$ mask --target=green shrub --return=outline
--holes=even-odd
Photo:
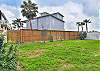
[[[0,50],[2,48],[3,44],[4,37],[1,33],[0,35]]]
[[[87,33],[85,32],[80,32],[80,39],[83,40],[87,37]]]
[[[16,71],[17,69],[17,61],[16,52],[17,50],[15,45],[3,43],[3,38],[0,38],[0,48],[1,46],[0,51],[0,71]]]

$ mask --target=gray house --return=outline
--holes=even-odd
[[[42,15],[31,20],[32,25],[32,29],[45,30],[57,30],[64,31],[64,23],[63,18],[64,16],[58,12],[56,13],[50,14],[46,12],[44,12],[40,14]],[[27,22],[26,27],[27,28],[29,29],[30,27],[30,22]]]

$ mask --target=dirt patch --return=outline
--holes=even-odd
[[[38,49],[34,51],[32,51],[27,53],[27,56],[31,58],[38,57],[44,54],[44,49]]]
[[[64,64],[63,65],[64,68],[69,68],[74,67],[72,64],[66,63]]]
[[[61,59],[61,63],[62,67],[67,68],[74,67],[74,65],[69,62],[62,60]]]
[[[26,70],[22,63],[18,61],[17,64],[17,71],[25,71]]]
[[[97,50],[95,56],[100,56],[100,50]]]
[[[45,50],[43,49],[37,49],[37,50],[25,52],[26,53],[20,53],[21,56],[24,56],[29,58],[33,58],[38,57],[44,54]]]
[[[61,63],[57,71],[62,71],[66,69],[68,69],[74,67],[74,65],[70,63],[63,60],[60,60],[60,64]]]
[[[61,64],[61,65],[58,69],[57,71],[64,71],[65,69],[69,69],[74,67],[74,65],[69,63],[64,63],[66,64]]]
[[[61,47],[65,45],[61,44],[55,43],[56,44],[51,44],[51,46],[57,47]]]
[[[97,49],[96,54],[100,54],[100,50],[98,50]]]

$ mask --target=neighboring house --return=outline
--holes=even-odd
[[[64,23],[63,18],[64,16],[59,13],[59,12],[51,14],[49,14],[46,12],[43,13],[42,12],[40,17],[37,17],[31,20],[32,25],[32,29],[45,30],[59,30],[64,31]],[[29,29],[30,27],[30,22],[27,22],[26,27],[27,28]]]
[[[4,36],[4,42],[7,43],[7,30],[9,30],[11,28],[7,25],[10,23],[6,20],[0,20],[0,34],[3,34]]]
[[[8,21],[5,16],[1,11],[0,9],[0,35],[2,33],[3,34],[5,39],[4,42],[7,42],[7,30],[9,30],[11,28]]]
[[[85,39],[96,40],[100,40],[100,32],[88,32],[87,34],[87,38]]]
[[[0,9],[0,31],[4,31],[7,30],[11,28],[8,21],[5,16],[1,11]]]
[[[10,29],[9,25],[8,27],[9,22],[6,20],[0,20],[0,31],[4,31]]]

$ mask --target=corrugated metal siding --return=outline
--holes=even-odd
[[[89,32],[91,33],[87,33],[87,38],[86,39],[96,40],[100,40],[100,32]]]

